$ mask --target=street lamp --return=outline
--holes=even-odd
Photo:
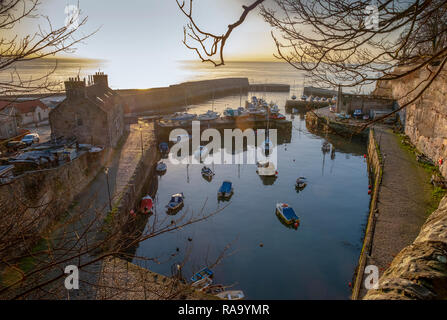
[[[111,198],[110,192],[109,177],[108,172],[109,174],[109,169],[107,166],[104,170],[106,175],[107,187],[108,193],[109,209],[111,211],[112,211]]]

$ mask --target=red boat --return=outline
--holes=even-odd
[[[148,195],[146,195],[146,196],[142,198],[140,207],[140,211],[145,214],[147,214],[151,212],[153,204],[153,199]]]
[[[285,116],[279,113],[274,113],[276,114],[271,114],[270,117],[270,119],[277,120],[285,120],[286,118]]]

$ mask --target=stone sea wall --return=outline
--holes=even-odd
[[[248,78],[226,78],[220,79],[189,82],[168,86],[170,87],[155,88],[143,90],[116,90],[124,99],[128,108],[128,112],[133,113],[147,111],[163,112],[163,110],[168,108],[189,105],[208,100],[230,93],[235,93],[239,94],[241,90],[245,93],[249,88],[249,83]]]
[[[401,114],[402,118],[405,123],[405,133],[419,150],[436,162],[442,159],[442,164],[440,170],[443,176],[447,177],[447,88],[447,71],[445,67],[426,91],[422,95],[419,99],[407,106]],[[424,67],[423,70],[407,75],[401,79],[389,81],[383,81],[378,83],[375,93],[384,96],[391,97],[397,100],[399,105],[402,106],[413,99],[418,94],[420,90],[411,90],[424,79],[427,79],[429,74]],[[404,72],[406,69],[397,69],[396,73]],[[424,83],[420,86],[423,87]]]
[[[74,160],[56,168],[30,172],[25,173],[6,184],[0,186],[0,199],[1,207],[0,218],[2,221],[2,226],[7,226],[14,222],[14,227],[9,233],[8,238],[12,240],[13,236],[11,232],[15,232],[19,233],[25,230],[30,239],[34,239],[33,234],[44,232],[47,227],[59,219],[72,202],[75,196],[89,184],[94,178],[103,165],[108,153],[107,148],[99,153],[84,153]],[[13,247],[15,254],[18,254],[22,248]],[[10,219],[16,219],[16,221],[10,221]],[[28,245],[34,245],[25,241]]]

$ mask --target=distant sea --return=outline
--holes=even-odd
[[[98,71],[103,71],[109,75],[109,85],[114,89],[140,89],[164,86],[181,83],[181,82],[233,77],[247,77],[250,83],[273,83],[290,84],[291,92],[300,95],[304,86],[315,85],[311,83],[310,79],[305,77],[305,73],[296,69],[284,62],[245,62],[228,61],[225,66],[215,67],[208,63],[202,63],[198,61],[178,61],[162,74],[146,72],[142,70],[138,72],[124,71],[114,63],[103,60],[81,59],[58,59],[52,58],[27,62],[15,65],[13,69],[0,72],[0,82],[10,81],[13,75],[15,81],[19,80],[16,73],[25,81],[41,77],[51,72],[51,81],[58,81],[62,84],[67,78],[79,76],[83,78]]]

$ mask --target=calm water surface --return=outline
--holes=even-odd
[[[214,262],[229,244],[230,246],[221,262],[213,269],[215,273],[214,282],[226,285],[234,284],[234,288],[243,290],[248,299],[348,299],[350,295],[348,284],[351,280],[361,248],[362,234],[367,215],[369,202],[367,169],[363,156],[366,150],[364,143],[346,141],[338,137],[312,135],[306,128],[304,119],[297,114],[293,120],[293,127],[289,142],[278,146],[278,178],[273,183],[263,182],[257,174],[255,165],[214,165],[216,175],[210,183],[200,175],[201,165],[175,165],[168,163],[167,173],[160,177],[156,199],[156,214],[147,220],[149,228],[157,218],[158,223],[166,223],[183,215],[210,213],[226,205],[225,209],[207,220],[185,227],[181,230],[159,236],[141,243],[136,252],[136,256],[157,257],[159,263],[134,261],[154,271],[167,275],[171,275],[171,266],[177,262],[186,261],[182,274],[189,279],[193,272]],[[276,202],[288,202],[302,219],[298,230],[290,229],[281,223],[275,214]],[[184,209],[174,217],[168,216],[164,208],[173,193],[183,192],[186,196]],[[229,203],[217,202],[217,191],[223,180],[232,180],[235,192]],[[222,112],[226,106],[239,106],[239,95],[214,100],[214,109]],[[264,95],[267,99],[277,102],[284,114],[284,104],[289,94],[277,93]],[[309,185],[298,194],[293,187],[298,176],[306,176]],[[335,157],[331,157],[331,153],[323,154],[321,150],[322,141],[327,138],[335,149]],[[191,108],[190,112],[199,113],[212,108],[213,102],[209,102]]]

